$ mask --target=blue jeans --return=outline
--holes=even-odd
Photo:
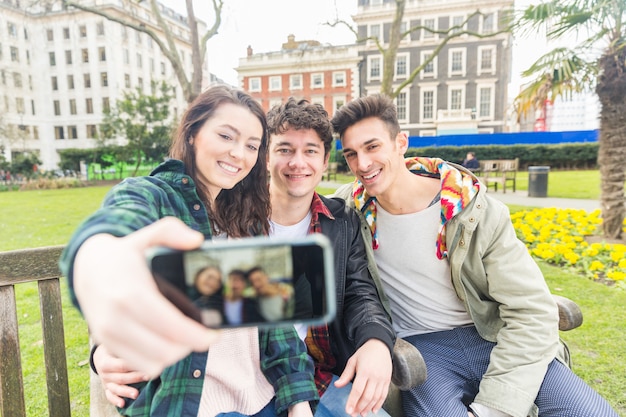
[[[275,399],[272,399],[262,410],[255,414],[251,416],[244,415],[236,412],[220,413],[215,417],[278,417],[275,411]]]
[[[339,379],[335,374],[331,383],[328,388],[322,396],[315,413],[313,417],[350,417],[345,411],[346,404],[352,387],[352,382],[342,388],[335,387],[334,382]],[[386,417],[390,417],[388,413],[385,410],[381,409],[377,414],[369,413],[368,416]]]

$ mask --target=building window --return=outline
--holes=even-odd
[[[407,96],[406,92],[400,92],[396,98],[395,101],[397,113],[397,117],[400,122],[406,122],[408,113],[407,109],[408,105],[407,100]]]
[[[108,97],[103,97],[102,100],[102,109],[105,113],[106,112],[110,111],[110,102]]]
[[[135,31],[136,42],[137,44],[141,44],[141,33],[139,31]]]
[[[269,78],[269,91],[278,91],[282,89],[282,83],[281,76],[272,76],[270,77]]]
[[[89,61],[89,53],[87,48],[83,48],[81,51],[82,61],[84,63],[88,63]]]
[[[345,96],[337,96],[333,97],[333,114],[345,104],[346,100]]]
[[[66,50],[65,53],[66,64],[69,65],[70,65],[73,63],[72,56],[72,51],[70,50]]]
[[[381,76],[381,60],[380,56],[368,56],[368,69],[369,67],[368,76],[369,81],[375,80],[379,80]]]
[[[57,78],[56,76],[52,76],[51,79],[52,90],[54,91],[58,90],[58,83]]]
[[[323,88],[324,86],[324,77],[323,73],[313,73],[315,74],[311,74],[311,88]]]
[[[479,59],[478,70],[479,75],[484,73],[493,74],[495,73],[495,47],[491,46],[485,47],[479,47],[478,50]]]
[[[14,23],[8,22],[7,23],[7,28],[8,34],[10,37],[17,38],[17,28]]]
[[[465,16],[459,15],[455,15],[457,16],[451,16],[450,19],[450,32],[451,34],[455,34],[460,32],[466,28],[463,27],[463,23],[465,19]]]
[[[423,67],[420,76],[421,78],[432,77],[436,77],[436,68],[437,58],[436,56]],[[423,63],[427,61],[431,58],[433,51],[421,51],[421,62]]]
[[[19,57],[19,51],[17,47],[11,46],[10,49],[11,61],[14,62],[20,62]]]
[[[70,31],[69,27],[64,27],[63,30],[63,36],[65,40],[70,39]]]
[[[99,47],[98,52],[100,61],[102,62],[106,61],[106,52],[105,47]]]
[[[368,37],[371,38],[372,42],[374,42],[377,38],[381,44],[384,40],[381,37],[381,25],[379,24],[370,24],[372,25],[368,25]]]
[[[100,74],[101,82],[101,86],[103,87],[107,87],[108,85],[108,77],[107,72],[103,72]]]
[[[398,78],[406,78],[409,65],[408,60],[409,62],[409,55],[407,54],[398,54],[396,58],[395,73],[395,77]]]
[[[261,79],[258,77],[253,77],[248,79],[248,88],[250,92],[260,92],[261,90]]]
[[[16,110],[18,114],[23,114],[25,113],[24,100],[23,98],[19,97],[17,97],[16,100]]]
[[[54,127],[55,135],[55,139],[57,140],[61,140],[65,139],[64,134],[64,128],[61,126],[56,126]]]
[[[144,87],[144,82],[142,77],[138,77],[138,83],[137,88],[141,91],[143,91]]]
[[[81,38],[86,38],[87,36],[87,29],[86,25],[83,25],[79,26],[79,33]]]
[[[421,94],[422,98],[421,103],[421,118],[423,122],[429,121],[433,121],[435,117],[435,110],[436,106],[435,99],[435,88],[429,89],[423,89]]]
[[[290,75],[290,89],[293,90],[301,90],[303,87],[303,78],[302,74],[294,74]]]
[[[166,73],[166,67],[165,62],[161,62],[160,65],[161,75],[165,75]]]
[[[137,53],[136,56],[137,66],[138,68],[142,68],[142,55],[139,53]]]
[[[91,98],[86,98],[86,113],[89,114],[93,114],[93,102]]]
[[[55,53],[53,52],[49,52],[49,62],[50,66],[56,66],[56,62]]]
[[[87,125],[86,126],[86,134],[87,138],[97,138],[98,135],[97,130],[97,126],[93,124],[89,124]]]
[[[77,132],[77,128],[75,125],[71,125],[67,127],[68,133],[68,139],[77,139],[78,137]]]
[[[427,18],[423,20],[422,39],[433,39],[436,35],[432,32],[436,30],[436,22],[435,18]]]
[[[333,72],[332,76],[333,78],[333,82],[332,86],[335,87],[342,87],[346,85],[346,82],[345,71],[336,71],[338,72]]]
[[[14,87],[18,88],[22,88],[23,85],[21,73],[15,72],[13,74]]]
[[[105,32],[104,23],[102,22],[98,22],[96,28],[97,26],[97,35],[100,36],[104,36]]]
[[[493,95],[494,89],[492,86],[484,86],[478,85],[478,119],[492,119],[493,117],[494,99]]]
[[[449,75],[458,75],[465,76],[465,57],[466,49],[464,48],[449,49]]]
[[[90,75],[89,73],[85,73],[83,77],[84,79],[84,88],[91,88],[91,82]]]
[[[55,100],[53,101],[54,115],[58,116],[61,115],[60,101],[59,100]]]
[[[74,79],[73,75],[68,75],[67,77],[67,81],[68,89],[73,89],[75,88],[74,83]]]
[[[54,41],[54,34],[53,29],[47,29],[46,32],[47,41],[50,42]]]
[[[449,104],[448,109],[453,110],[460,110],[464,108],[464,102],[463,98],[464,94],[464,89],[459,87],[449,87]]]
[[[76,115],[77,113],[76,101],[75,99],[71,99],[69,100],[70,114],[72,115]]]
[[[130,89],[131,87],[131,83],[130,76],[129,74],[125,74],[124,77],[125,84],[125,88]]]
[[[484,34],[488,34],[493,32],[494,31],[494,27],[495,13],[489,13],[482,15],[481,24],[482,22],[481,29],[481,33]]]
[[[33,126],[33,138],[34,140],[38,140],[40,139],[39,134],[39,130],[37,126]]]

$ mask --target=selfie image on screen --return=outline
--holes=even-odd
[[[239,325],[243,323],[259,323],[280,321],[293,318],[296,305],[293,282],[293,271],[291,247],[282,245],[271,247],[244,247],[224,249],[220,248],[209,252],[190,252],[185,255],[184,264],[187,287],[194,303],[201,310],[201,320],[205,325],[213,327],[225,325]]]

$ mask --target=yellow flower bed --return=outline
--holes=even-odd
[[[588,243],[584,237],[596,234],[602,222],[599,209],[589,213],[585,210],[569,209],[545,208],[542,209],[524,210],[512,214],[511,217],[518,236],[526,245],[533,256],[555,265],[570,267],[595,280],[611,280],[620,283],[622,287],[626,282],[626,245],[622,244],[594,243]]]

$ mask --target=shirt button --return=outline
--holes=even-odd
[[[197,379],[198,378],[201,376],[202,372],[198,369],[197,369],[193,371],[193,377]]]
[[[482,209],[482,204],[478,203],[476,206],[476,208],[480,209],[481,207]]]
[[[469,220],[469,222],[473,223],[474,221],[475,223],[475,218],[474,217],[470,217]]]
[[[194,210],[196,211],[200,210],[200,204],[194,204],[193,207]]]
[[[188,184],[189,180],[189,179],[185,177],[184,178],[183,177],[181,181],[184,185]]]

